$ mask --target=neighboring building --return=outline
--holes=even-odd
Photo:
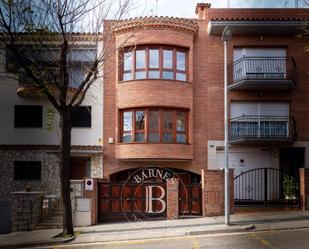
[[[118,23],[114,32],[115,40],[110,49],[121,48],[104,66],[105,74],[116,67],[115,73],[106,75],[104,79],[104,167],[103,176],[111,182],[119,184],[129,178],[138,168],[157,167],[167,168],[178,174],[185,185],[199,186],[204,192],[198,191],[196,195],[187,188],[190,197],[184,203],[180,193],[179,214],[206,215],[222,213],[223,182],[212,176],[216,170],[223,168],[224,112],[224,59],[222,33],[225,27],[230,27],[234,36],[228,43],[227,59],[228,63],[230,150],[230,167],[234,169],[235,176],[250,170],[260,168],[273,168],[281,170],[271,170],[264,175],[265,171],[256,173],[256,178],[249,183],[241,183],[242,193],[235,187],[235,199],[241,199],[262,201],[262,197],[252,197],[250,193],[267,189],[263,182],[256,186],[261,177],[273,177],[272,185],[277,185],[267,194],[279,200],[282,196],[280,191],[285,172],[293,177],[298,177],[298,167],[309,167],[309,133],[305,131],[309,121],[307,117],[309,89],[306,85],[309,79],[308,72],[309,60],[304,51],[306,41],[296,37],[300,27],[309,20],[309,13],[307,9],[211,9],[209,4],[197,4],[196,11],[198,18],[194,19],[159,17],[150,17],[130,19]],[[117,199],[122,194],[118,193],[114,199],[103,198],[99,208],[102,218],[121,211],[121,205]],[[129,196],[126,204],[133,213],[135,200]],[[218,190],[212,195],[207,192],[208,187]],[[280,183],[273,183],[279,179]]]
[[[11,73],[9,65],[14,60],[8,52],[1,54],[0,72],[1,76],[0,87],[1,96],[0,101],[1,118],[0,127],[0,200],[6,200],[11,198],[11,192],[18,191],[24,191],[26,187],[31,187],[32,191],[41,191],[46,195],[60,195],[59,161],[60,135],[58,126],[59,118],[51,104],[33,85],[25,73]],[[103,108],[102,103],[102,82],[100,78],[92,86],[80,107],[75,108],[72,114],[73,127],[72,132],[71,167],[71,179],[82,179],[86,177],[102,177],[103,172],[102,153],[103,122],[102,115]],[[88,35],[77,34],[76,39],[76,51],[73,51],[71,60],[76,67],[71,67],[70,80],[72,93],[84,76],[79,66],[83,63],[91,62],[99,49],[97,44],[90,39]],[[50,55],[42,50],[33,52],[33,56],[41,56],[43,63],[50,63]],[[58,72],[51,66],[56,78]]]

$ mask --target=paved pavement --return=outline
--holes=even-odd
[[[169,249],[173,248],[182,249],[308,249],[309,241],[308,232],[309,234],[309,229],[286,230],[282,230],[244,233],[220,234],[193,236],[177,237],[161,239],[126,241],[96,243],[78,244],[61,246],[57,246],[57,249],[64,249],[68,248],[73,249],[138,249]],[[47,249],[53,249],[56,247],[41,247]]]
[[[166,238],[219,233],[228,233],[243,232],[249,230],[254,225],[254,231],[278,230],[296,228],[309,228],[309,211],[277,211],[273,212],[261,212],[236,214],[231,216],[231,226],[226,227],[224,224],[224,216],[216,217],[196,218],[176,220],[168,220],[156,221],[103,224],[87,227],[79,227],[75,229],[79,233],[74,240],[68,243],[68,245],[98,242],[106,242],[132,240],[141,240],[159,238],[159,239]],[[52,238],[62,231],[56,228],[51,230],[44,230],[25,232],[20,232],[3,235],[0,235],[0,248],[7,248],[14,245],[18,246],[22,245],[30,247],[37,245],[45,245],[62,242]]]

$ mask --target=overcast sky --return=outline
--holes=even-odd
[[[195,9],[196,3],[200,2],[204,2],[211,3],[211,8],[225,8],[227,5],[227,0],[210,0],[206,1],[196,0],[157,0],[157,15],[162,16],[188,17],[195,17]],[[295,8],[295,0],[230,0],[230,6],[233,8]],[[156,0],[136,0],[137,5],[138,7],[132,12],[132,16],[145,16],[156,15]],[[298,6],[302,8],[302,0],[298,0]]]

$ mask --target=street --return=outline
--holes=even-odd
[[[228,234],[217,234],[180,237],[132,241],[124,241],[104,243],[70,244],[62,246],[44,247],[40,247],[43,248],[61,249],[68,248],[81,249],[85,248],[98,249],[168,249],[172,248],[181,249],[208,249],[212,248],[225,249],[305,249],[309,248],[309,228],[304,229],[282,230],[273,231],[253,232]]]

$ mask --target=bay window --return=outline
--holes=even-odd
[[[132,48],[126,49],[122,56],[122,60],[123,60],[121,73],[120,78],[123,81],[133,80],[148,79],[164,79],[169,80],[188,81],[188,62],[187,49],[175,47],[167,46],[162,46],[151,45],[147,46],[137,46],[137,48],[133,49]]]
[[[180,109],[154,108],[137,108],[135,109],[125,110],[121,111],[121,142],[126,143],[136,142],[159,143],[188,143],[188,111]]]

